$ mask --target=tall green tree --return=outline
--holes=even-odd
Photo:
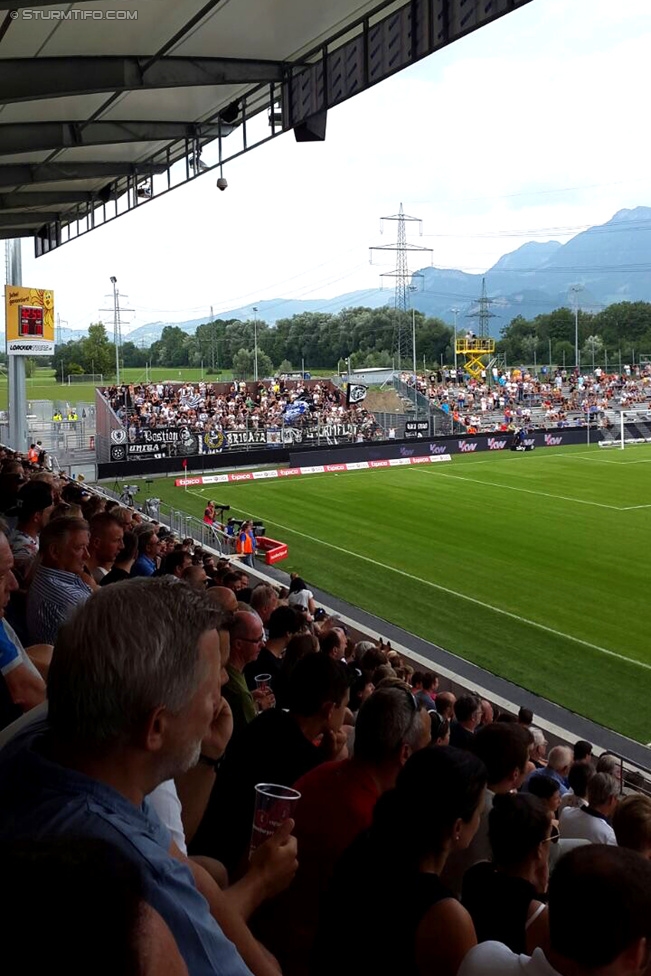
[[[115,346],[109,340],[103,323],[90,324],[88,331],[88,338],[81,340],[81,353],[80,362],[86,373],[99,373],[105,375],[113,375],[115,371]]]

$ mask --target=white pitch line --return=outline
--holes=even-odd
[[[491,482],[487,482],[482,480],[438,471],[432,471],[428,469],[428,473],[449,479],[465,481],[485,486],[494,487],[560,500],[618,511],[622,511],[622,508],[602,503],[544,492]]]
[[[651,664],[635,660],[619,653],[557,630],[481,600],[431,581],[422,578],[359,553],[341,547],[287,526],[272,519],[265,518],[265,521],[285,531],[317,543],[342,553],[435,589],[506,617],[531,626],[542,631],[576,643],[614,658],[639,667],[645,670],[651,670]],[[234,510],[251,517],[257,517],[252,513],[233,506]],[[189,493],[204,500],[197,492],[190,490]]]

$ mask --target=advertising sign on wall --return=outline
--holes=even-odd
[[[5,285],[6,334],[7,354],[21,356],[50,356],[54,354],[54,297],[52,291],[11,285]]]

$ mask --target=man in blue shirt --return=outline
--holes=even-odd
[[[549,753],[547,766],[535,770],[529,774],[522,787],[523,791],[527,792],[529,782],[535,777],[544,776],[550,778],[558,784],[561,795],[562,796],[569,792],[569,787],[567,781],[568,774],[573,761],[573,752],[569,747],[563,746],[555,746]]]
[[[152,577],[155,573],[157,569],[157,558],[159,554],[160,546],[159,540],[155,530],[149,528],[138,534],[138,557],[135,562],[131,571],[131,577]]]
[[[221,662],[218,630],[220,615],[203,594],[175,581],[159,579],[130,581],[99,589],[60,629],[48,676],[48,718],[21,729],[0,752],[0,843],[64,837],[99,839],[117,847],[137,868],[143,879],[145,901],[164,919],[192,976],[250,976],[249,965],[258,976],[280,976],[276,964],[253,938],[242,917],[206,873],[177,850],[146,798],[161,782],[184,773],[198,762],[220,701]]]
[[[89,530],[87,521],[77,518],[64,517],[47,523],[40,536],[40,562],[28,591],[26,613],[29,644],[54,644],[59,627],[76,607],[87,600],[95,586],[94,581],[85,572],[85,564],[88,557]]]

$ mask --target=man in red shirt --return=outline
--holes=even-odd
[[[301,795],[295,813],[295,834],[300,852],[298,872],[290,888],[272,903],[259,920],[259,937],[278,959],[284,976],[306,976],[309,970],[309,956],[318,921],[319,900],[328,883],[337,860],[359,833],[370,826],[375,804],[381,794],[394,786],[399,771],[413,752],[429,745],[431,740],[431,720],[428,712],[417,703],[407,685],[380,688],[370,696],[360,709],[355,728],[354,758],[325,763],[309,771],[294,784]]]

